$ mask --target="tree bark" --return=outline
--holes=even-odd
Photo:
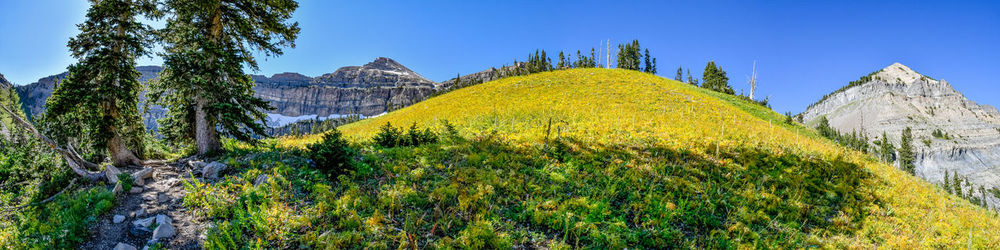
[[[217,132],[214,120],[210,119],[206,109],[212,100],[200,95],[196,97],[195,118],[195,141],[197,150],[199,155],[204,155],[214,151],[221,150],[221,146],[220,139]],[[221,1],[219,1],[215,7],[216,9],[213,15],[211,23],[208,28],[210,41],[217,44],[220,40],[222,35],[221,10]],[[209,62],[216,63],[213,55]]]
[[[205,109],[209,101],[206,97],[197,97],[196,101],[195,116],[195,138],[197,150],[199,155],[204,155],[211,152],[216,151],[221,149],[221,144],[215,127],[215,123],[209,118]]]
[[[112,139],[108,143],[107,148],[110,153],[113,165],[121,167],[133,165],[136,166],[140,166],[143,164],[125,144],[121,136],[116,133]]]

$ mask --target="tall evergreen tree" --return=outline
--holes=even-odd
[[[166,94],[166,102],[169,106],[168,115],[163,122],[166,137],[171,140],[189,142],[193,140],[200,156],[221,149],[220,132],[242,141],[254,142],[255,135],[264,135],[264,120],[266,116],[261,110],[269,108],[268,102],[254,96],[254,84],[249,75],[242,71],[244,66],[257,71],[258,65],[252,53],[261,51],[267,56],[281,55],[283,46],[293,47],[299,30],[298,23],[287,23],[298,4],[292,0],[165,0],[165,6],[172,10],[164,31],[166,46],[165,66],[157,92]]]
[[[594,47],[590,47],[590,57],[591,58],[587,59],[587,67],[590,68],[596,68],[597,66],[597,57],[594,57]]]
[[[651,59],[648,48],[644,50],[644,63],[645,67],[643,70],[643,71],[648,73],[652,72],[652,64]]]
[[[696,86],[698,86],[697,79],[693,78],[691,74],[689,68],[687,71],[687,83]]]
[[[906,127],[902,132],[900,146],[899,151],[899,164],[902,169],[907,172],[911,174],[915,174],[915,164],[914,166],[915,155],[914,148],[912,144],[913,137],[912,136],[912,131],[910,127]]]
[[[733,90],[728,84],[728,78],[725,71],[723,70],[714,63],[714,61],[709,61],[707,64],[703,73],[703,82],[701,86],[718,92],[729,94],[734,94]]]
[[[677,70],[676,75],[674,79],[674,80],[679,82],[683,82],[683,71],[682,67],[679,67]]]
[[[80,61],[68,67],[69,74],[65,81],[58,85],[47,102],[48,111],[46,121],[64,134],[55,138],[81,136],[93,140],[93,148],[98,151],[107,151],[115,166],[141,165],[140,157],[143,150],[141,135],[145,132],[138,109],[139,93],[142,87],[139,81],[140,74],[135,67],[137,58],[148,54],[153,41],[152,29],[138,20],[142,18],[156,18],[160,17],[154,0],[101,0],[92,2],[84,23],[77,25],[82,32],[68,42],[71,54]]]
[[[565,63],[565,57],[563,52],[561,50],[558,57],[557,69],[562,69],[566,66]]]
[[[656,58],[653,58],[652,61],[652,67],[650,71],[651,74],[656,74],[657,72],[656,62]]]
[[[887,137],[887,133],[883,132],[882,139],[879,144],[880,159],[886,162],[893,162],[895,155],[895,148],[892,144]]]

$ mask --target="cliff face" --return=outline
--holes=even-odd
[[[391,59],[381,57],[363,66],[342,67],[334,72],[313,78],[296,73],[288,73],[276,74],[270,77],[251,75],[256,84],[255,90],[257,96],[271,103],[276,108],[265,112],[281,120],[270,125],[278,126],[303,119],[321,118],[353,114],[368,116],[376,115],[421,101],[435,92],[435,83],[421,76]],[[57,81],[65,79],[68,73],[45,77],[34,83],[15,87],[25,110],[31,117],[45,112],[45,101],[52,93]],[[147,129],[158,130],[156,120],[165,116],[166,110],[158,105],[151,105],[143,116]],[[142,75],[140,81],[144,83],[157,77],[162,68],[158,66],[142,66],[137,68]],[[139,99],[143,104],[146,99],[144,95]]]
[[[901,64],[896,63],[873,74],[869,81],[834,94],[809,108],[802,114],[805,121],[813,124],[822,116],[827,117],[831,126],[843,132],[859,131],[873,139],[885,132],[892,143],[898,147],[902,130],[909,126],[913,131],[916,153],[916,175],[934,183],[942,183],[946,172],[968,178],[978,193],[979,186],[989,189],[1000,186],[1000,114],[995,107],[980,105],[967,99],[944,80],[937,80],[921,75]],[[1000,199],[986,194],[990,206],[1000,206]],[[939,138],[932,135],[938,129],[950,138]]]
[[[0,75],[0,90],[5,90],[9,89],[13,87],[11,83],[1,74]]]
[[[434,92],[435,83],[421,76],[391,59],[381,57],[363,66],[353,66],[343,67],[333,72],[312,79],[296,73],[277,74],[271,77],[253,76],[257,84],[255,90],[257,95],[270,102],[276,109],[268,113],[291,117],[314,115],[320,117],[335,115],[360,114],[366,116],[376,115],[421,101]]]

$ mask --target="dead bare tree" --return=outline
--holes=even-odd
[[[748,83],[750,86],[749,99],[753,100],[755,93],[757,85],[756,63],[756,62],[757,61],[754,61],[753,66],[752,73],[750,77],[749,78]]]
[[[606,59],[606,63],[605,68],[611,68],[610,63],[610,40],[609,38],[606,44],[607,47],[606,52],[607,54]]]
[[[11,116],[15,122],[30,132],[37,138],[46,144],[52,149],[60,153],[66,161],[68,166],[79,176],[89,181],[95,182],[107,178],[105,171],[96,172],[87,170],[90,169],[99,169],[99,165],[85,160],[70,146],[64,148],[59,146],[55,142],[39,132],[32,124],[26,121],[10,110],[5,106],[0,106],[4,112]]]

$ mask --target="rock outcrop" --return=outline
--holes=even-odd
[[[916,175],[934,183],[944,183],[945,171],[968,179],[977,198],[981,197],[980,186],[988,189],[1000,187],[1000,112],[992,106],[978,104],[967,99],[944,80],[938,80],[922,75],[899,63],[895,63],[866,77],[862,83],[834,93],[808,108],[802,115],[807,124],[814,124],[822,116],[829,120],[830,126],[843,132],[857,131],[873,139],[885,133],[898,148],[902,129],[912,127],[916,152]],[[991,207],[1000,207],[1000,199],[990,194],[983,194]],[[931,135],[939,130],[948,137]]]
[[[1,74],[0,75],[0,90],[7,90],[12,88],[13,87],[11,83]]]

